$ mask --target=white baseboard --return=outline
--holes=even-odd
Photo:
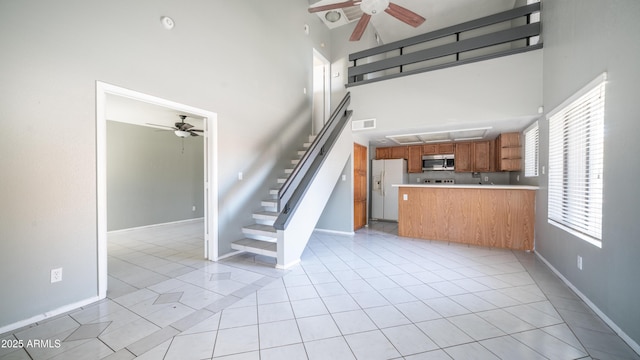
[[[536,256],[542,260],[558,277],[582,299],[605,323],[613,329],[615,333],[623,339],[636,353],[640,354],[640,345],[631,338],[603,312],[585,295],[579,290],[541,255],[539,252],[535,252]]]
[[[297,260],[292,262],[288,264],[282,265],[275,265],[276,269],[285,270],[290,268],[300,263],[302,261],[299,259]]]
[[[0,327],[0,334],[2,334],[34,323],[39,322],[44,320],[82,307],[91,304],[103,299],[98,296],[96,296],[75,303],[69,304],[47,312],[43,313],[24,320],[19,321],[15,323]]]
[[[215,259],[210,260],[212,261],[218,261],[234,256],[243,252],[244,251],[232,251],[232,252],[225,254],[221,256],[219,256]]]
[[[325,229],[315,228],[314,231],[317,232],[333,234],[340,235],[350,236],[354,236],[355,234],[355,232],[348,232],[340,231]]]
[[[117,233],[130,231],[150,228],[159,227],[169,225],[175,225],[183,223],[188,223],[202,221],[204,220],[204,216],[199,218],[195,218],[191,219],[181,220],[170,222],[155,224],[148,225],[130,228],[116,230],[108,231],[107,234],[115,234]]]

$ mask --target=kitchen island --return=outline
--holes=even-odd
[[[490,185],[444,185],[398,184],[393,186],[399,188],[398,197],[398,236],[432,240],[439,240],[480,246],[504,248],[519,250],[533,250],[534,240],[535,206],[535,191],[539,188],[534,186]]]

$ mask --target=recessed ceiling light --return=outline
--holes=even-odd
[[[173,29],[173,28],[175,25],[174,20],[167,16],[162,16],[160,20],[161,20],[161,22],[165,28],[165,29],[169,30]]]

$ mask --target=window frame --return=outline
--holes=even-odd
[[[524,132],[524,162],[524,177],[538,177],[539,175],[539,125],[537,120],[529,126]],[[533,134],[533,144],[530,143],[530,134]],[[533,173],[529,172],[533,170]],[[533,150],[530,148],[533,147]]]
[[[607,74],[603,73],[546,115],[549,126],[548,215],[548,222],[595,246],[602,248],[602,237],[604,177],[604,132],[606,85]]]

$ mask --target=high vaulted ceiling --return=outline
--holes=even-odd
[[[373,16],[368,25],[373,27],[383,43],[388,43],[425,33],[442,28],[514,8],[516,0],[390,0],[396,4],[402,6],[426,18],[425,22],[416,29],[385,13],[380,13]],[[338,23],[342,26],[358,20],[358,7],[353,8],[347,8],[351,21],[344,21],[344,17]],[[341,2],[345,0],[322,0],[318,1],[310,0],[310,6],[314,7]],[[318,15],[330,29],[335,26],[327,21],[324,17],[326,12],[319,12]]]

